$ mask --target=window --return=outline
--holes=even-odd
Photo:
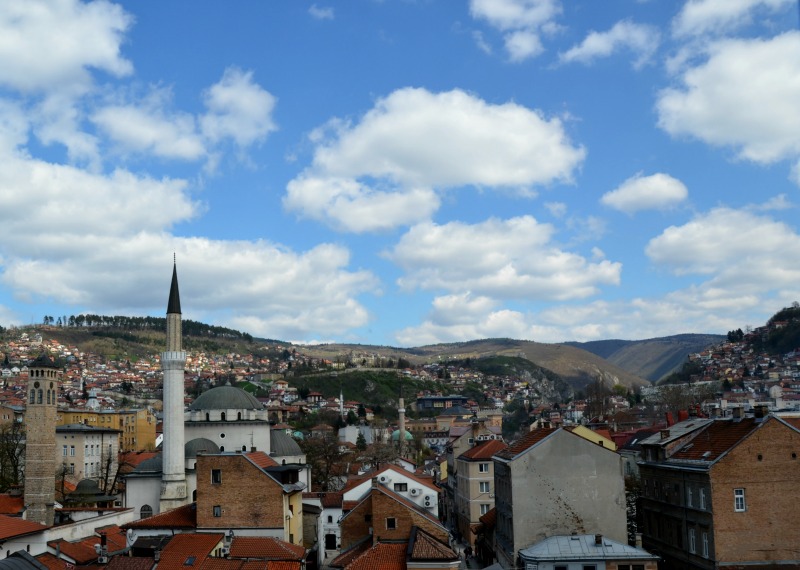
[[[367,523],[371,523],[372,521],[372,516],[371,514],[368,514],[364,515],[364,521]]]
[[[407,485],[407,483],[395,483],[393,486],[395,492],[405,492],[408,490]]]
[[[328,523],[332,523],[333,521],[333,517],[330,515],[327,516],[327,521]]]
[[[554,568],[554,570],[568,570],[568,566],[564,565],[562,566],[556,565]]]
[[[489,512],[490,508],[490,504],[480,504],[480,514],[483,515],[484,515]]]
[[[708,558],[709,556],[709,547],[708,534],[705,530],[702,534],[702,553],[703,557]]]
[[[490,482],[486,481],[484,481],[479,483],[479,491],[482,493],[489,493],[490,491]]]
[[[689,552],[693,554],[696,553],[696,539],[695,530],[694,528],[690,528],[688,533],[689,543]]]
[[[211,472],[211,483],[214,484],[221,484],[221,470],[219,469],[212,469]]]
[[[213,507],[213,516],[216,517],[221,517],[222,512],[221,507],[222,506],[216,505],[214,506]]]
[[[69,469],[69,473],[72,474],[76,473],[75,472],[75,467],[74,463],[70,463]]]
[[[393,530],[397,528],[396,525],[396,519],[392,517],[388,518],[386,518],[386,526],[387,530]]]
[[[68,454],[68,447],[67,445],[63,445],[63,456],[67,456]]]
[[[479,466],[479,472],[482,473],[488,473],[489,471],[489,463],[480,463]]]
[[[746,489],[740,488],[734,490],[734,508],[735,512],[742,512],[746,511],[745,490]]]
[[[700,487],[699,492],[699,508],[703,510],[707,509],[706,508],[706,504],[705,489]]]
[[[141,519],[145,519],[151,517],[153,514],[153,510],[151,506],[149,505],[143,505],[140,510],[140,517]]]
[[[693,492],[691,487],[687,487],[686,490],[686,506],[689,507],[693,507]]]
[[[75,447],[76,446],[72,445],[70,447],[70,456],[75,456]]]
[[[596,570],[596,565],[583,565],[583,570]]]

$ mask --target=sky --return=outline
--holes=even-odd
[[[176,259],[184,318],[232,328],[260,337],[303,343],[344,342],[406,347],[496,337],[548,342],[651,338],[682,333],[719,333],[763,324],[772,314],[800,299],[800,10],[797,0],[406,0],[171,2],[48,0],[0,0],[0,326],[29,325],[71,314],[164,316],[173,264]]]

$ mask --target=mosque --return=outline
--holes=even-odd
[[[310,478],[305,456],[296,442],[282,430],[272,430],[268,420],[267,411],[255,397],[243,390],[232,386],[218,386],[203,393],[184,412],[184,370],[186,354],[182,347],[181,314],[177,269],[174,264],[167,310],[167,347],[160,357],[163,376],[163,438],[161,454],[143,462],[126,477],[126,489],[123,506],[133,508],[143,518],[196,501],[197,483],[195,468],[198,454],[237,453],[255,451],[264,452],[280,464],[301,464],[305,467],[300,473],[301,480],[308,485]]]

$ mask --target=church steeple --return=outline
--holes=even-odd
[[[174,262],[173,272],[170,290],[167,310],[167,314],[181,314],[180,300],[176,264]]]

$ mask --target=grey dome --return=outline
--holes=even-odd
[[[196,438],[189,441],[185,444],[185,459],[197,458],[198,452],[211,453],[219,453],[219,448],[217,444],[210,440],[205,438]]]
[[[263,407],[260,401],[253,396],[242,389],[230,386],[220,386],[207,391],[200,395],[189,407],[190,410],[217,410],[240,409],[262,409]]]
[[[161,455],[157,455],[142,462],[135,468],[134,473],[140,474],[147,473],[158,473],[162,472],[163,468],[163,464]]]
[[[293,438],[285,433],[285,431],[278,429],[272,429],[271,434],[270,448],[271,452],[270,455],[279,457],[286,456],[296,456],[303,455],[301,448]]]
[[[91,479],[82,479],[76,486],[75,490],[72,494],[83,495],[94,495],[102,493],[97,483],[97,482]]]

